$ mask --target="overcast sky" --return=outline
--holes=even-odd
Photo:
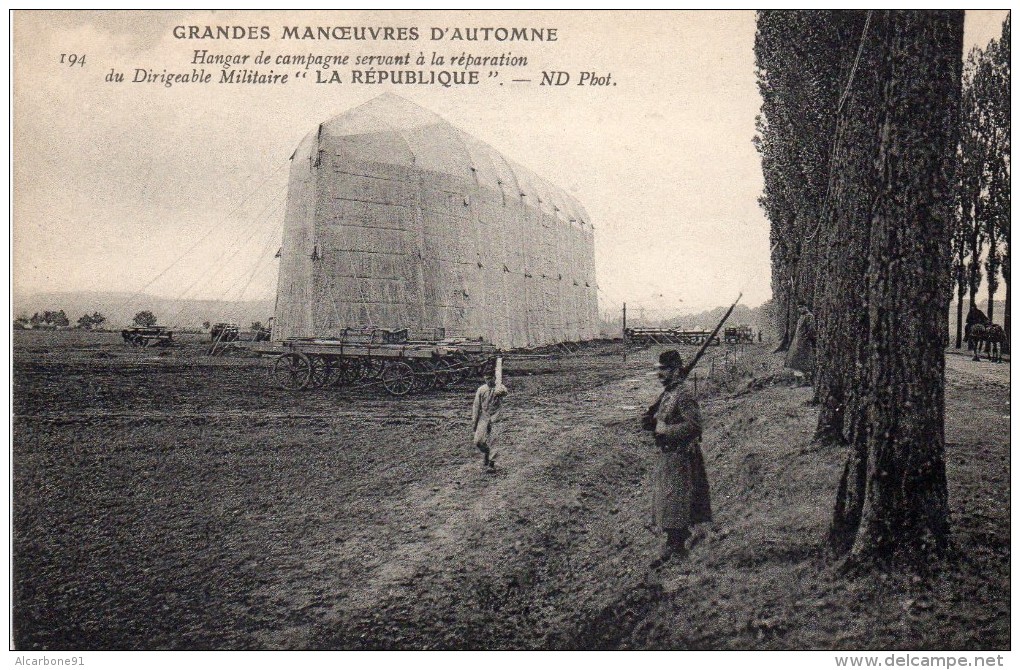
[[[15,108],[14,293],[74,290],[146,291],[170,297],[272,298],[289,157],[303,136],[320,122],[387,91],[419,103],[573,194],[585,205],[596,227],[596,259],[602,311],[616,311],[622,301],[654,311],[693,311],[731,302],[740,291],[752,307],[770,297],[768,224],[757,204],[762,182],[759,161],[751,142],[760,104],[753,76],[754,12],[634,13],[236,13],[16,13],[14,24]],[[317,85],[310,78],[282,86],[129,84],[137,68],[189,73],[195,48],[226,54],[378,54],[429,53],[526,56],[527,68],[502,68],[496,81],[468,87]],[[422,38],[412,42],[280,40],[283,26],[322,26],[417,26]],[[494,26],[557,28],[556,43],[429,41],[429,27]],[[176,25],[269,26],[272,40],[179,40],[171,33]],[[538,87],[541,70],[612,73],[613,87]],[[998,35],[1005,11],[967,13],[967,49]],[[60,65],[61,54],[85,54],[85,67]],[[105,83],[111,68],[125,72],[128,83]],[[257,66],[247,67],[293,74],[296,66]],[[511,78],[532,78],[533,83],[511,83]]]

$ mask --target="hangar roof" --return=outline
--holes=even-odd
[[[357,160],[384,162],[452,175],[473,181],[482,187],[525,199],[530,204],[553,216],[584,225],[591,225],[584,208],[572,197],[526,168],[505,157],[492,147],[454,126],[438,115],[397,95],[386,93],[328,120],[306,136],[296,154],[311,148],[317,136],[319,144]]]

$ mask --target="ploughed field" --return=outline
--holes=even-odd
[[[649,475],[655,452],[636,418],[658,391],[651,367],[658,350],[631,351],[626,360],[609,344],[588,348],[584,357],[507,368],[508,398],[496,474],[484,472],[470,442],[470,405],[475,384],[397,400],[377,391],[282,391],[267,381],[265,360],[245,357],[207,358],[197,336],[169,350],[129,348],[116,333],[14,333],[13,500],[13,618],[15,646],[20,649],[592,649],[615,648],[730,649],[1009,649],[1009,367],[947,355],[947,458],[956,555],[932,578],[881,572],[843,578],[820,552],[845,455],[811,441],[816,415],[809,388],[791,386],[772,350],[752,344],[733,357],[714,347],[698,371],[715,520],[686,561],[649,573],[660,539],[649,529]]]

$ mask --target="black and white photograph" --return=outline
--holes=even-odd
[[[575,654],[495,656],[437,652],[670,651],[669,655],[585,656],[590,662],[807,667],[1008,667],[1011,656],[1010,221],[1010,10],[19,10],[10,11],[10,238],[9,665],[217,667],[243,659],[321,667],[374,664],[398,650],[423,663],[567,663]],[[262,652],[255,657],[181,652]]]

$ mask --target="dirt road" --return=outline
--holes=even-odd
[[[946,368],[953,374],[975,377],[1009,387],[1010,378],[1010,362],[994,363],[987,360],[973,361],[970,355],[963,353],[952,352],[946,356]]]

